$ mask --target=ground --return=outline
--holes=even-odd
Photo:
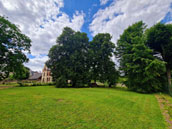
[[[19,129],[23,128],[28,129],[34,128],[35,129],[39,128],[61,129],[68,128],[73,129],[77,128],[86,129],[101,129],[99,128],[109,129],[164,129],[168,126],[166,121],[161,112],[160,107],[156,98],[155,95],[151,94],[150,95],[131,92],[123,89],[117,88],[77,88],[79,89],[72,88],[68,88],[64,89],[60,88],[56,88],[52,86],[38,86],[36,87],[19,87],[4,89],[0,90],[0,129]]]
[[[166,94],[157,94],[155,95],[157,99],[157,100],[159,103],[160,108],[165,119],[168,124],[169,129],[172,129],[172,97]]]

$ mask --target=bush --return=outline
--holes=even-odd
[[[17,82],[20,87],[23,87],[25,85],[21,82]]]
[[[56,80],[55,84],[57,88],[62,88],[67,87],[67,83],[66,79],[62,76],[57,79]]]
[[[135,70],[137,72],[131,72],[126,76],[128,77],[125,83],[125,84],[129,89],[137,92],[146,93],[161,92],[165,91],[167,83],[166,83],[167,81],[165,75],[165,67],[164,63],[160,61],[155,59],[156,60],[150,61],[152,60],[147,61],[150,63],[142,63],[147,65],[144,66],[144,64],[141,70],[141,68],[135,69],[133,71]]]
[[[41,83],[39,82],[35,83],[37,82],[31,83],[29,83],[17,82],[18,86],[23,87],[36,86],[51,86],[56,84],[52,82],[50,83]]]
[[[80,88],[78,87],[84,87],[85,84],[83,83],[85,82],[79,81],[76,82],[76,87]]]

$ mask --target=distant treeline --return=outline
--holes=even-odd
[[[112,42],[112,36],[107,33],[100,33],[93,37],[93,41],[89,41],[86,33],[76,32],[69,27],[65,27],[61,35],[57,37],[56,44],[50,50],[48,55],[50,59],[45,63],[51,70],[54,81],[57,87],[76,87],[91,86],[95,84],[97,80],[102,83],[106,83],[109,87],[114,86],[120,78],[130,91],[131,90],[144,93],[161,92],[167,91],[166,92],[172,93],[171,77],[172,59],[172,24],[164,24],[158,23],[150,28],[148,28],[141,20],[125,29],[116,44]],[[29,69],[22,64],[29,61],[25,53],[30,52],[31,42],[30,38],[21,33],[21,32],[17,26],[13,24],[5,18],[0,16],[0,81],[8,77],[13,72],[13,78],[20,79],[24,79],[28,77]],[[117,69],[115,65],[113,58],[115,56],[120,65]]]

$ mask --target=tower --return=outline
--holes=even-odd
[[[50,69],[45,65],[43,69],[42,74],[41,82],[44,83],[48,83],[52,82],[52,78]]]

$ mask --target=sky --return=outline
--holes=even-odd
[[[112,36],[112,40],[115,44],[119,37],[128,26],[136,22],[141,20],[146,23],[148,27],[150,27],[158,22],[172,24],[172,0],[0,0],[0,15],[8,18],[12,23],[16,24],[25,35],[29,36],[32,41],[31,54],[26,54],[30,60],[24,65],[35,71],[42,71],[44,64],[48,59],[47,55],[49,50],[52,46],[56,44],[56,40],[58,36],[62,33],[63,28],[67,26],[72,28],[73,30],[87,33],[90,40],[98,33],[110,33]]]

